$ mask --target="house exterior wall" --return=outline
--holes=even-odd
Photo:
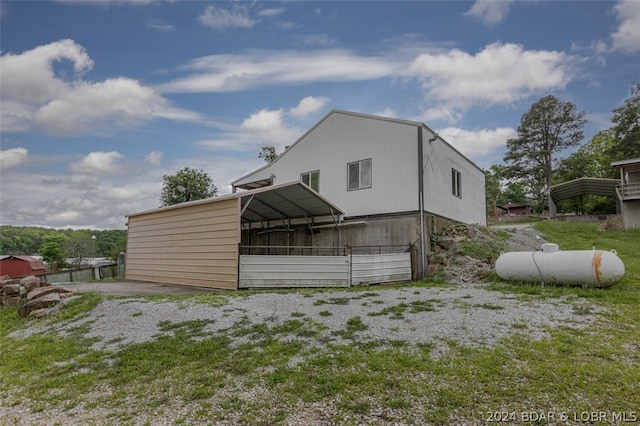
[[[338,113],[333,113],[308,132],[275,161],[268,166],[234,183],[239,184],[267,178],[271,175],[275,175],[274,184],[300,180],[301,173],[319,170],[319,192],[345,211],[345,217],[412,211],[418,210],[418,190],[417,127],[403,122]],[[372,159],[372,180],[370,188],[351,190],[347,190],[347,164],[365,159]]]
[[[625,230],[632,229],[640,229],[640,200],[630,200],[622,203],[623,218],[623,222]]]
[[[485,180],[485,173],[473,163],[439,138],[434,141],[428,142],[432,134],[423,128],[423,159],[424,175],[425,211],[457,221],[474,224],[486,225]],[[460,173],[461,179],[461,189],[460,196],[454,195],[452,189],[452,169]]]
[[[154,211],[130,216],[127,244],[127,256],[126,279],[190,285],[223,289],[237,289],[238,244],[240,240],[239,198],[229,198],[216,201]]]
[[[330,114],[304,135],[274,162],[234,182],[236,186],[274,176],[274,184],[300,180],[302,173],[320,171],[319,192],[344,210],[346,218],[420,211],[419,183],[420,179],[419,137],[417,133],[422,132],[424,199],[424,211],[466,223],[486,224],[485,185],[485,173],[473,163],[440,138],[429,142],[434,133],[420,123],[338,111]],[[371,158],[372,167],[371,188],[347,190],[347,164]],[[462,180],[462,195],[458,197],[452,194],[451,169],[460,172]]]

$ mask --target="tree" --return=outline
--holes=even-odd
[[[617,178],[618,174],[617,170],[611,166],[612,160],[609,153],[613,148],[615,144],[615,137],[612,129],[599,132],[586,144],[560,162],[555,175],[555,180],[560,183],[584,177],[607,178]]]
[[[56,262],[60,265],[63,265],[65,262],[66,254],[63,249],[63,245],[67,238],[62,234],[52,234],[46,236],[42,238],[43,243],[40,248],[39,253],[42,257],[44,261],[49,263]]]
[[[259,152],[258,157],[264,160],[268,163],[270,163],[275,160],[278,156],[278,155],[274,146],[263,146],[261,149],[260,154]]]
[[[167,206],[185,202],[214,197],[217,193],[217,188],[208,174],[201,170],[192,169],[185,167],[174,175],[163,175],[163,185],[162,194],[160,200],[162,206]]]
[[[612,128],[616,142],[609,152],[613,161],[619,160],[636,158],[640,158],[640,82],[631,89],[631,97],[625,101],[624,105],[613,110],[612,122],[616,125]]]
[[[586,123],[584,111],[578,112],[575,105],[569,102],[562,102],[550,95],[542,98],[531,106],[530,110],[522,116],[518,131],[518,138],[507,140],[507,152],[504,157],[504,161],[509,164],[507,168],[509,178],[525,178],[530,181],[530,186],[534,187],[540,193],[552,186],[553,169],[555,165],[554,155],[569,147],[578,145],[583,137],[582,129]]]

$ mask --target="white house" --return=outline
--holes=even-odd
[[[422,123],[333,110],[271,163],[233,182],[234,194],[136,213],[129,215],[126,279],[165,282],[230,290],[261,287],[342,286],[411,280],[425,276],[431,234],[453,222],[486,224],[484,172]]]
[[[352,245],[417,244],[420,260],[418,277],[424,274],[430,232],[434,229],[437,220],[447,220],[486,226],[485,176],[482,170],[423,123],[338,110],[333,110],[290,146],[274,161],[232,182],[233,191],[240,189],[251,189],[301,180],[343,210],[341,242]],[[350,223],[362,226],[346,228]]]

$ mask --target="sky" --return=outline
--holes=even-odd
[[[222,196],[231,192],[230,182],[265,164],[258,156],[262,146],[274,146],[279,153],[334,108],[423,122],[482,168],[502,163],[507,139],[516,137],[520,119],[537,100],[550,94],[586,112],[585,141],[611,125],[611,111],[629,98],[631,86],[640,82],[640,0],[594,1],[283,1],[221,2],[199,1],[0,1],[0,225],[124,230],[128,214],[159,207],[163,177],[188,166],[209,173]]]

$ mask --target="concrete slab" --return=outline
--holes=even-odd
[[[168,294],[179,294],[203,292],[213,292],[218,290],[199,287],[171,284],[125,280],[120,281],[99,281],[87,283],[75,283],[53,284],[62,286],[70,290],[75,293],[81,293],[92,292],[106,295],[121,296],[147,295]]]

